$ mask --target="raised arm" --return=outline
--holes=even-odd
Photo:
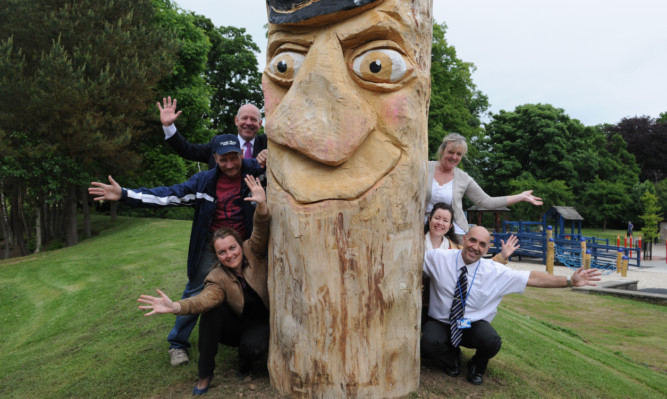
[[[268,208],[266,200],[266,195],[264,190],[260,183],[259,179],[255,177],[250,175],[245,175],[245,181],[248,187],[251,192],[251,196],[244,198],[244,201],[254,201],[257,205],[255,212],[261,215],[268,215]]]
[[[507,198],[508,206],[519,202],[527,202],[537,206],[543,205],[543,202],[541,198],[532,195],[533,190],[528,190],[521,193],[513,195],[508,196]]]
[[[108,179],[111,184],[107,184],[99,182],[91,182],[91,186],[94,186],[88,188],[89,195],[97,196],[93,199],[96,201],[107,200],[116,201],[120,200],[122,193],[122,188],[109,174]]]
[[[140,295],[137,301],[148,305],[144,305],[138,306],[139,309],[146,310],[152,310],[149,312],[144,314],[144,316],[151,316],[155,314],[175,313],[176,314],[180,313],[181,309],[180,303],[174,302],[165,294],[161,290],[157,289],[157,291],[160,297],[155,297],[147,295]]]
[[[157,101],[157,106],[160,112],[160,120],[163,126],[167,127],[173,124],[178,118],[181,115],[182,111],[176,112],[177,104],[177,100],[170,97],[162,99],[162,105]]]
[[[527,285],[532,287],[549,288],[563,288],[569,286],[567,277],[563,276],[555,276],[539,271],[531,271],[528,280]],[[600,281],[601,272],[597,269],[591,269],[585,270],[581,267],[575,271],[570,278],[571,285],[577,287],[588,286],[595,286],[594,281]]]

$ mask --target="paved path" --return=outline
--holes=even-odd
[[[602,281],[630,281],[634,280],[638,281],[637,289],[641,291],[652,292],[662,294],[667,294],[667,266],[665,242],[658,245],[653,245],[653,260],[642,260],[640,267],[634,266],[630,266],[626,277],[622,277],[620,273],[612,273],[602,276]],[[526,257],[521,261],[511,261],[509,265],[513,268],[519,270],[535,270],[546,271],[546,267],[541,260],[537,260],[525,261]],[[554,268],[554,275],[570,275],[573,271],[565,266],[556,265]]]

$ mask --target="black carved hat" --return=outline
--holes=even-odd
[[[273,24],[296,23],[318,16],[356,8],[364,6],[374,2],[379,2],[382,0],[267,0],[268,16],[269,22]]]

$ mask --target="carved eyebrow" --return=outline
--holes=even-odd
[[[401,32],[405,25],[399,21],[402,17],[380,10],[381,17],[376,24],[370,25],[346,35],[346,32],[337,31],[337,35],[342,45],[346,47],[350,47],[376,40],[391,40],[397,43],[401,48],[405,48],[405,40]]]

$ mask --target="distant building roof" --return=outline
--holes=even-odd
[[[554,206],[547,212],[547,216],[551,216],[555,213],[559,214],[563,219],[568,220],[584,220],[584,218],[578,213],[574,207],[560,206]]]

